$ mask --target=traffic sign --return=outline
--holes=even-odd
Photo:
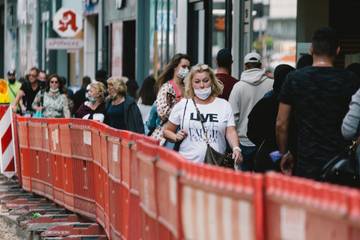
[[[59,36],[64,37],[74,37],[81,31],[83,27],[82,16],[75,11],[74,9],[62,8],[57,11],[58,12],[54,15],[53,22],[53,30],[57,32]]]

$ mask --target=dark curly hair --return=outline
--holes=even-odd
[[[50,82],[52,78],[56,78],[58,82],[59,86],[59,91],[62,95],[64,92],[64,83],[59,76],[60,75],[55,74],[51,74],[47,79],[46,84],[46,92],[49,92],[50,88]]]

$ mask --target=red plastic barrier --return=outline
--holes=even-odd
[[[32,190],[31,185],[31,168],[32,168],[30,160],[29,139],[28,119],[24,117],[17,116],[16,120],[17,120],[18,137],[19,141],[20,154],[21,170],[20,168],[17,170],[22,172],[18,175],[21,175],[22,181],[22,186],[25,190],[30,191]]]
[[[94,190],[96,206],[96,218],[99,223],[103,226],[108,236],[110,231],[109,206],[109,188],[108,169],[103,168],[102,163],[102,149],[107,149],[107,145],[106,140],[107,139],[103,140],[102,134],[106,132],[106,126],[97,122],[91,122],[92,138],[92,150],[94,170],[94,184],[95,190]]]
[[[96,209],[94,189],[94,171],[92,151],[93,151],[92,144],[92,132],[91,128],[87,123],[87,121],[80,119],[73,119],[69,125],[70,129],[70,135],[71,151],[72,161],[73,167],[72,178],[73,183],[74,207],[76,211],[88,217],[92,218],[96,218]]]
[[[55,119],[50,123],[55,125],[51,132],[51,143],[52,149],[56,156],[59,156],[58,167],[62,168],[62,178],[59,180],[62,181],[63,189],[63,205],[72,211],[76,211],[75,205],[74,188],[74,184],[73,180],[74,176],[74,162],[72,159],[71,151],[71,147],[72,141],[70,133],[70,127],[71,119],[63,119],[59,120]],[[78,176],[76,172],[76,176]]]
[[[277,174],[268,174],[266,177],[266,209],[267,239],[289,239],[290,236],[293,239],[329,239],[334,240],[339,239],[360,239],[359,229],[352,228],[348,217],[351,216],[356,218],[359,217],[357,207],[358,193],[352,196],[350,189],[293,177],[288,177]],[[352,205],[354,209],[350,211],[351,201],[356,204]]]
[[[43,195],[45,192],[45,183],[42,178],[43,178],[45,169],[43,169],[45,166],[45,162],[46,157],[42,151],[43,150],[42,121],[39,119],[30,119],[28,127],[29,129],[29,136],[31,137],[31,141],[29,141],[30,155],[30,159],[32,167],[31,180],[32,187],[32,191],[38,194]]]
[[[352,240],[359,239],[360,233],[360,192],[356,190],[353,190],[349,192],[350,199],[349,204],[349,212],[348,217],[350,225],[351,230],[350,231],[351,237],[350,239]]]
[[[159,159],[156,163],[156,185],[158,205],[159,236],[163,239],[179,239],[183,238],[180,231],[179,232],[181,219],[180,217],[181,213],[180,183],[179,178],[181,174],[181,166],[184,161],[182,157],[174,152],[164,148],[159,148],[158,151]]]
[[[140,183],[139,166],[139,160],[137,152],[138,152],[138,147],[137,142],[141,140],[150,139],[145,137],[142,135],[133,133],[133,139],[135,140],[135,144],[129,145],[131,153],[130,158],[130,185],[129,194],[130,192],[129,201],[129,208],[131,212],[129,216],[129,239],[141,239],[141,231],[139,231],[137,226],[141,226],[141,215],[140,200],[139,187]],[[148,142],[153,144],[158,146],[158,142]]]
[[[17,128],[21,161],[21,173],[24,189],[35,192],[49,198],[73,211],[95,219],[101,224],[110,239],[255,239],[340,239],[351,240],[360,239],[360,191],[271,173],[266,175],[261,175],[237,172],[205,165],[197,165],[190,163],[174,152],[158,146],[158,142],[139,134],[116,130],[97,122],[78,119],[31,119],[17,116]]]
[[[65,173],[64,164],[65,166],[64,160],[64,156],[60,155],[61,151],[59,141],[59,123],[54,120],[48,120],[48,134],[49,152],[52,156],[50,159],[52,163],[53,181],[53,201],[61,205],[65,205],[64,184]]]
[[[184,174],[181,180],[182,221],[183,233],[185,239],[264,239],[264,234],[262,220],[262,203],[256,200],[262,196],[263,187],[262,182],[262,176],[245,173],[238,173],[225,169],[220,169],[205,165],[194,165],[190,163],[184,163]]]
[[[109,180],[109,197],[108,197],[110,212],[110,235],[112,239],[121,239],[122,232],[121,231],[121,214],[123,214],[121,210],[122,193],[121,188],[121,170],[120,166],[121,162],[121,146],[119,133],[114,129],[109,128],[105,131],[108,134],[107,139],[107,162],[109,169],[108,176]]]
[[[158,202],[156,194],[156,173],[155,162],[157,159],[157,152],[159,147],[145,142],[146,141],[138,141],[137,146],[139,162],[139,176],[141,176],[139,184],[140,202],[140,207],[142,211],[141,216],[142,235],[143,239],[160,239],[158,228],[157,220],[158,214]]]
[[[129,227],[130,229],[129,222],[130,214],[133,214],[130,210],[130,162],[132,158],[132,153],[131,149],[134,144],[133,139],[136,136],[132,132],[122,131],[119,136],[121,140],[120,150],[121,162],[120,160],[121,181],[121,185],[120,189],[121,193],[120,204],[119,203],[120,209],[119,208],[120,216],[120,223],[119,227],[120,227],[121,236],[126,239],[129,239]]]

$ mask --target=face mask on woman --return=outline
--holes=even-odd
[[[212,90],[211,87],[207,87],[209,88],[199,89],[194,89],[194,92],[197,97],[202,100],[206,100],[211,94]]]
[[[58,93],[59,92],[59,88],[54,89],[50,88],[50,92],[53,93]]]
[[[189,70],[190,69],[186,68],[181,67],[178,72],[177,75],[180,79],[185,79],[189,72]]]
[[[96,98],[88,95],[87,98],[88,99],[90,103],[94,104],[96,102]]]

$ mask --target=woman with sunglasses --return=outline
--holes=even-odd
[[[223,92],[223,86],[220,81],[216,78],[213,70],[206,65],[202,64],[198,64],[192,68],[189,74],[185,80],[185,98],[175,105],[170,115],[169,120],[165,126],[164,135],[168,141],[181,143],[179,149],[179,153],[189,160],[198,163],[203,163],[205,156],[208,142],[213,149],[222,154],[226,152],[226,139],[232,149],[232,157],[238,165],[242,161],[242,157],[232,111],[230,104],[225,100],[217,97]],[[175,131],[179,128],[179,131]]]
[[[58,75],[54,74],[48,78],[45,91],[39,91],[36,96],[32,105],[32,108],[38,112],[41,112],[43,117],[48,118],[64,118],[62,117],[68,118],[70,117],[70,113],[68,101],[66,94],[63,93],[63,83],[60,79]]]

